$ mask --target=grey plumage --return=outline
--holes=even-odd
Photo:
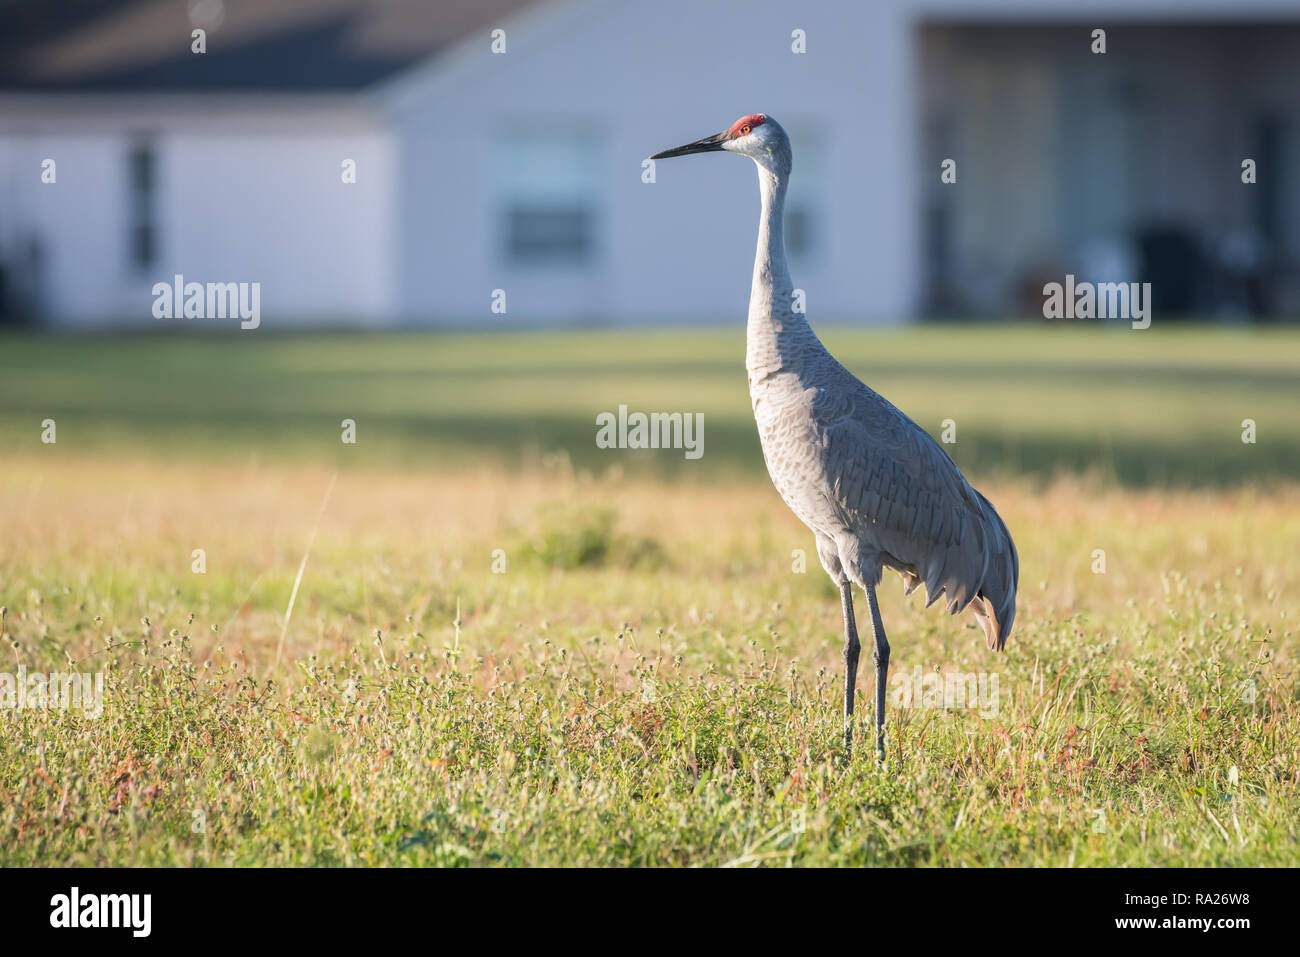
[[[991,504],[969,484],[939,444],[902,412],[858,380],[830,355],[803,319],[794,315],[751,320],[747,366],[753,407],[768,470],[776,489],[795,514],[814,532],[823,565],[836,584],[879,585],[885,566],[901,572],[908,594],[924,583],[929,605],[946,594],[948,611],[954,614],[972,606],[991,648],[1002,649],[1014,622],[1018,559],[1012,538]]]
[[[855,583],[867,593],[875,644],[877,746],[884,755],[883,721],[889,649],[874,594],[886,566],[901,572],[908,595],[923,583],[931,605],[943,594],[951,614],[971,607],[991,648],[1001,651],[1013,627],[1019,559],[1007,527],[988,500],[973,488],[937,442],[902,412],[853,376],[827,351],[802,315],[797,313],[783,242],[783,203],[792,161],[788,136],[773,118],[755,113],[736,122],[728,131],[652,157],[657,158],[724,149],[752,157],[757,165],[762,206],[748,320],[746,365],[753,409],[769,474],[783,500],[814,533],[820,561],[841,590],[845,631],[845,744],[851,745],[855,674],[859,648],[850,590]]]

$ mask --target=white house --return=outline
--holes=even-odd
[[[17,289],[57,322],[80,325],[108,323],[153,324],[151,287],[178,274],[197,282],[261,282],[262,313],[269,323],[337,318],[374,322],[392,314],[394,222],[390,197],[392,139],[372,112],[329,97],[111,97],[105,102],[69,93],[47,103],[24,97],[0,105],[5,118],[0,144],[3,198],[0,207],[0,248],[9,262],[26,266]],[[353,187],[341,183],[341,162],[348,157],[365,173]],[[45,162],[53,162],[53,183],[42,183]]]
[[[657,0],[484,0],[476,4],[299,0],[88,3],[78,14],[23,0],[0,15],[0,312],[40,314],[63,326],[154,325],[151,288],[160,281],[260,282],[263,329],[328,323],[699,322],[737,320],[745,314],[757,213],[754,172],[737,156],[659,162],[647,183],[646,155],[722,129],[744,112],[771,112],[793,135],[796,164],[787,211],[792,270],[815,318],[866,321],[1031,311],[1044,279],[1158,276],[1167,306],[1192,312],[1300,312],[1300,192],[1287,174],[1300,158],[1300,26],[1297,0],[1099,0],[1083,14],[1074,0],[808,0]],[[1258,182],[1242,183],[1243,159],[1259,165]],[[955,160],[955,183],[940,180],[945,159]],[[1093,30],[1105,29],[1106,52],[1096,52]],[[192,52],[200,28],[206,52]]]

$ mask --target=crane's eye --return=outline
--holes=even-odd
[[[743,135],[749,135],[751,131],[751,126],[747,124],[740,127],[740,133],[743,137]]]

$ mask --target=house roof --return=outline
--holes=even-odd
[[[533,0],[58,0],[0,0],[0,92],[334,92],[358,90],[373,85],[481,30],[487,44],[489,31],[526,6]],[[206,54],[191,53],[191,31],[198,27],[206,29]]]

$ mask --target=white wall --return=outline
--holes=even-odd
[[[163,255],[156,271],[164,281],[179,272],[196,281],[260,281],[263,328],[272,328],[279,322],[381,321],[392,313],[392,284],[389,279],[393,230],[387,198],[389,147],[382,135],[290,135],[260,134],[238,137],[187,133],[166,139],[161,158]],[[357,161],[358,182],[343,185],[340,165],[344,157]]]
[[[39,298],[55,319],[101,321],[129,307],[131,294],[125,241],[125,155],[116,137],[98,133],[82,134],[43,132],[31,135],[0,134],[0,252],[7,260],[17,245],[36,236],[44,252],[44,270],[40,280]],[[48,185],[41,182],[43,160],[54,159],[56,182]],[[27,286],[29,276],[13,278]]]
[[[187,281],[261,282],[262,329],[305,322],[380,322],[394,313],[391,136],[370,117],[347,107],[296,100],[260,106],[244,97],[233,100],[63,99],[41,103],[25,98],[0,102],[0,250],[21,236],[38,233],[46,252],[45,303],[55,321],[65,325],[120,323],[154,326],[152,285],[182,272]],[[156,218],[159,251],[155,263],[141,272],[130,260],[128,153],[142,136],[153,142],[157,157]],[[41,184],[40,163],[46,156],[57,161],[57,184]],[[358,183],[341,183],[342,159],[357,161]]]
[[[660,161],[655,185],[641,183],[641,161],[651,153],[718,131],[747,112],[769,112],[791,130],[815,130],[820,141],[823,197],[820,246],[816,261],[793,265],[795,283],[807,290],[810,315],[897,322],[914,307],[917,248],[909,34],[903,17],[893,7],[814,2],[796,9],[776,0],[702,4],[673,0],[652,4],[582,1],[544,9],[507,28],[507,53],[493,55],[486,34],[428,72],[416,71],[389,88],[398,147],[400,305],[407,319],[500,322],[489,310],[491,289],[506,288],[511,319],[742,320],[746,313],[758,214],[756,175],[750,160],[728,154]],[[493,176],[499,132],[511,123],[540,121],[591,129],[604,139],[600,172],[593,188],[603,199],[600,255],[591,269],[528,270],[510,267],[499,254]],[[791,53],[791,31],[807,31],[808,53]],[[795,138],[794,177],[799,177],[799,141]]]

